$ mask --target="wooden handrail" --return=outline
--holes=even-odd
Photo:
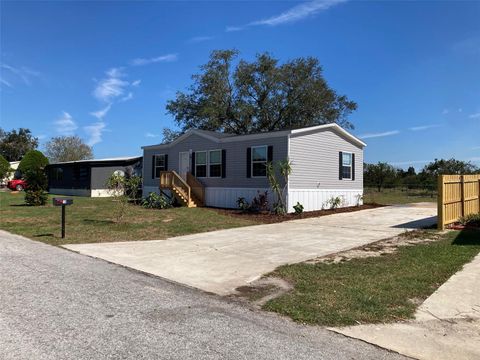
[[[187,172],[186,177],[187,184],[191,187],[193,193],[202,205],[205,203],[205,190],[203,184],[194,176],[191,173]]]
[[[181,193],[186,199],[189,204],[191,200],[191,188],[186,181],[181,178],[179,174],[174,171],[160,171],[160,188],[174,188]]]

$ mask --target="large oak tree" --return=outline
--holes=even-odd
[[[311,57],[295,59],[282,64],[268,53],[259,54],[252,63],[241,59],[235,66],[234,62],[239,54],[236,50],[212,51],[209,62],[200,67],[201,73],[192,76],[193,83],[186,92],[177,92],[176,98],[167,103],[167,111],[174,116],[176,123],[182,132],[192,128],[238,134],[244,134],[297,128],[336,122],[344,128],[354,128],[346,117],[358,107],[355,102],[349,100],[346,96],[337,94],[327,83],[323,76],[321,67],[318,59]]]

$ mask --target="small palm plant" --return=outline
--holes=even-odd
[[[267,169],[266,167],[268,181],[273,192],[276,196],[276,201],[273,206],[274,213],[283,215],[287,213],[287,208],[285,202],[285,196],[288,182],[288,178],[292,171],[291,162],[287,159],[279,161],[275,164],[271,162],[267,163]],[[283,187],[282,187],[278,178],[278,175],[280,175],[283,181]]]

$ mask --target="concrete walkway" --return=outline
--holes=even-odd
[[[415,321],[403,323],[380,325],[366,325],[343,328],[333,330],[348,336],[362,340],[418,359],[444,360],[451,359],[480,359],[480,254],[472,262],[464,266],[463,270],[454,275],[420,306],[415,315]]]
[[[413,206],[393,206],[274,224],[252,226],[184,236],[163,240],[108,243],[64,245],[65,248],[155,275],[210,292],[222,295],[233,293],[237,287],[245,285],[280,266],[289,263],[294,263],[352,248],[397,235],[405,231],[436,223],[436,209],[432,204],[426,203]]]

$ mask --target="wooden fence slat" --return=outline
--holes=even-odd
[[[446,225],[456,222],[459,218],[476,212],[480,213],[480,175],[442,175],[438,177],[438,229],[444,229]]]

